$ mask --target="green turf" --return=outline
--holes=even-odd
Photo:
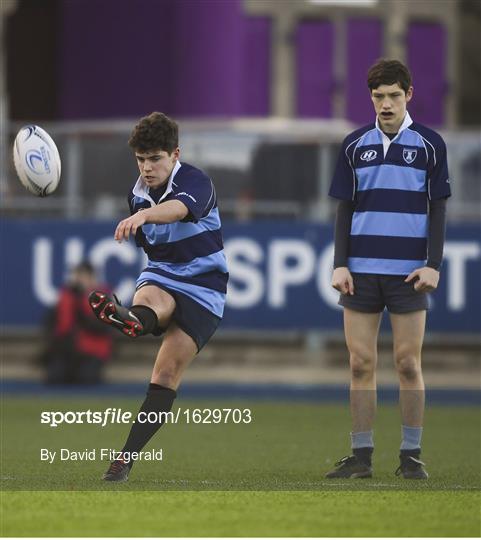
[[[375,476],[372,480],[354,481],[345,480],[327,481],[322,475],[336,460],[348,452],[349,413],[346,405],[257,402],[230,402],[182,401],[181,407],[251,407],[254,421],[248,425],[165,425],[149,447],[163,449],[163,461],[137,463],[127,484],[104,483],[99,479],[108,462],[56,462],[52,465],[39,461],[39,449],[120,447],[129,427],[83,425],[51,427],[40,424],[40,412],[46,410],[102,410],[110,406],[136,411],[138,400],[111,398],[102,400],[54,398],[23,399],[4,398],[2,420],[2,479],[5,535],[129,535],[180,536],[243,535],[348,536],[479,535],[480,438],[479,409],[472,407],[427,407],[423,451],[431,477],[427,482],[406,481],[393,475],[397,464],[400,430],[397,406],[380,405],[376,426]]]
[[[1,533],[5,536],[233,536],[442,536],[476,536],[480,535],[479,514],[479,494],[471,492],[359,492],[257,492],[198,492],[184,491],[180,492],[134,492],[130,493],[80,492],[8,492],[3,495],[6,519]]]

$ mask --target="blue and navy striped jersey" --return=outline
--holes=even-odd
[[[427,256],[428,222],[428,201],[451,196],[445,142],[435,131],[413,122],[408,113],[398,133],[391,141],[381,130],[377,121],[352,133],[345,138],[338,160],[329,195],[339,199],[355,201],[350,236],[348,266],[351,272],[396,275],[406,275],[425,264]]]
[[[177,162],[169,178],[166,189],[157,204],[170,200],[179,200],[187,206],[189,213],[184,220],[167,224],[145,224],[136,233],[136,244],[143,248],[148,258],[148,265],[137,279],[137,286],[146,281],[154,281],[163,287],[186,295],[219,317],[223,315],[228,277],[227,266],[223,246],[221,224],[214,185],[208,176],[202,171],[188,164]],[[148,208],[156,204],[140,176],[129,194],[128,199],[131,215],[143,208]]]

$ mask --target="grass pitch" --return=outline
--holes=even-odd
[[[97,492],[10,492],[3,495],[3,506],[6,517],[2,533],[8,536],[197,536],[251,536],[306,536],[310,537],[359,536],[479,536],[479,494],[464,492],[424,492],[420,491],[374,492],[257,491],[199,492],[141,492],[136,491],[115,493]]]
[[[11,536],[309,536],[479,536],[480,436],[479,409],[472,407],[427,407],[423,452],[431,476],[427,482],[406,481],[395,476],[400,434],[398,407],[381,404],[376,423],[375,477],[370,480],[325,480],[322,474],[349,451],[349,415],[347,405],[305,404],[298,403],[177,401],[183,409],[226,407],[251,408],[253,420],[250,424],[180,424],[164,426],[147,448],[163,449],[163,461],[136,463],[128,484],[108,484],[99,478],[108,465],[107,461],[56,461],[52,464],[40,461],[40,448],[80,450],[107,447],[120,448],[130,426],[64,425],[54,428],[40,424],[40,412],[48,410],[76,411],[105,409],[115,407],[135,412],[140,404],[138,399],[110,399],[65,398],[4,399],[2,421],[2,535]]]

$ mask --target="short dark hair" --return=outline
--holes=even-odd
[[[398,83],[401,88],[407,93],[408,90],[412,83],[411,75],[407,67],[402,62],[395,60],[381,58],[369,69],[367,79],[368,86],[371,91],[382,85],[390,85]]]
[[[154,150],[160,150],[165,151],[170,155],[178,146],[178,127],[177,123],[164,114],[159,112],[152,112],[151,114],[142,118],[134,128],[128,143],[131,148],[135,151],[144,153]]]

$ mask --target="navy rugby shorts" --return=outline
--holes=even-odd
[[[172,318],[180,328],[192,338],[196,344],[199,352],[205,345],[215,332],[222,318],[217,316],[189,297],[157,282],[146,280],[139,284],[137,290],[147,285],[153,285],[164,290],[174,298],[176,305]],[[155,335],[160,335],[166,330],[160,328],[152,333]]]
[[[354,284],[354,296],[341,294],[339,300],[338,304],[346,308],[361,312],[370,313],[379,313],[383,311],[385,306],[390,313],[400,314],[423,310],[429,309],[429,298],[427,293],[423,292],[417,292],[414,288],[414,281],[406,283],[405,280],[407,276],[352,273]]]

